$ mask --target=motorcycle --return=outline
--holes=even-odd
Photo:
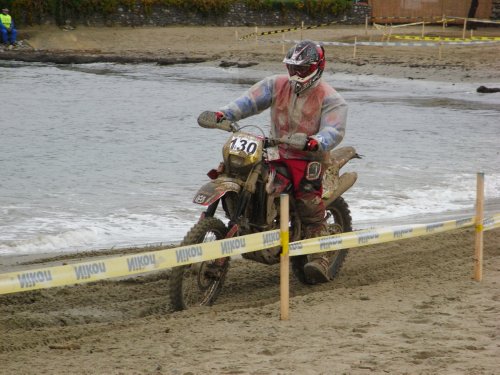
[[[237,123],[226,120],[218,121],[214,112],[205,111],[198,117],[198,124],[203,127],[221,129],[232,133],[223,147],[223,161],[218,168],[210,171],[208,175],[212,180],[201,187],[193,198],[193,203],[206,207],[199,220],[186,234],[181,244],[183,246],[273,230],[280,228],[279,194],[292,192],[292,183],[286,168],[277,167],[268,161],[275,159],[278,152],[277,145],[286,144],[295,149],[303,150],[308,135],[300,133],[278,139],[266,137],[262,129],[254,125],[240,127]],[[169,280],[169,295],[172,308],[176,311],[186,309],[192,306],[212,305],[221,292],[230,262],[230,256],[173,268]],[[358,175],[354,172],[348,172],[340,175],[339,171],[349,160],[360,157],[353,147],[342,147],[330,152],[330,162],[323,176],[323,199],[326,206],[328,231],[330,235],[352,231],[352,220],[348,205],[341,196],[346,191],[355,183]],[[280,262],[281,247],[277,246],[261,250],[242,254],[242,258],[270,265]],[[300,212],[296,211],[292,193],[290,195],[290,242],[304,239],[303,227],[300,217]],[[332,280],[338,273],[349,251],[345,249],[333,253],[330,258],[329,276]],[[308,283],[303,269],[308,260],[306,255],[291,257],[292,271],[301,283]],[[215,215],[220,205],[228,221],[227,225]],[[245,130],[251,126],[261,133],[256,135]]]

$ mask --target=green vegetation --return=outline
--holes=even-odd
[[[218,15],[226,13],[229,9],[231,4],[239,1],[247,4],[251,9],[264,11],[277,10],[284,12],[291,10],[303,11],[313,17],[328,14],[338,14],[350,9],[353,0],[0,0],[0,7],[9,7],[12,15],[19,23],[23,22],[28,24],[39,23],[43,16],[52,16],[58,24],[63,24],[66,19],[84,18],[93,14],[101,14],[106,17],[115,12],[119,6],[138,13],[150,14],[153,6],[161,6],[174,7],[207,15]]]

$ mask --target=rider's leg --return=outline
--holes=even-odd
[[[311,238],[329,235],[326,222],[326,215],[324,203],[321,198],[321,190],[317,191],[301,193],[297,199],[296,204],[301,216],[301,220],[304,226],[305,238]],[[315,253],[308,256],[309,262],[305,265],[304,270],[305,275],[308,282],[314,284],[330,281],[329,272],[329,255],[326,251],[322,253]]]
[[[326,220],[326,211],[324,203],[321,198],[322,194],[322,170],[320,162],[312,162],[293,160],[287,160],[286,163],[291,172],[294,185],[294,195],[296,200],[297,210],[300,216],[304,229],[304,238],[310,238],[328,235]],[[329,281],[329,254],[326,252],[311,254],[308,258],[309,262],[305,265],[304,270],[307,281],[313,284],[323,282]]]

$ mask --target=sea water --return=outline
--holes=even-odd
[[[124,65],[112,64],[60,65],[0,61],[0,255],[74,251],[164,243],[178,243],[204,210],[191,201],[199,187],[209,179],[205,173],[221,161],[221,148],[229,134],[221,131],[200,128],[195,121],[202,110],[215,110],[238,96],[253,83],[273,72],[256,69],[221,68],[202,65],[159,66],[152,64]],[[484,83],[448,83],[343,74],[327,71],[323,77],[340,92],[349,104],[349,119],[343,145],[354,146],[364,158],[350,161],[344,170],[358,172],[358,182],[344,196],[350,207],[355,228],[413,221],[431,221],[445,217],[455,218],[473,215],[477,172],[485,172],[487,211],[496,214],[500,205],[500,94],[478,94],[475,89]],[[267,131],[270,114],[266,111],[240,123],[258,125]]]

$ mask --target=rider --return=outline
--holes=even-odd
[[[302,221],[305,227],[306,238],[327,235],[326,216],[325,206],[321,198],[322,190],[323,163],[329,161],[329,151],[341,142],[345,132],[347,105],[342,97],[328,84],[320,79],[325,68],[325,52],[323,47],[311,41],[306,40],[300,42],[290,49],[283,60],[288,71],[288,75],[276,75],[268,77],[255,84],[245,93],[234,101],[223,107],[216,113],[218,122],[224,119],[235,121],[257,114],[270,107],[271,121],[271,137],[279,138],[297,133],[306,133],[308,137],[303,151],[295,150],[284,144],[279,146],[279,159],[273,162],[285,165],[290,172],[293,184],[293,192]],[[329,282],[329,259],[327,253],[317,253],[309,256],[308,262],[304,268],[305,275],[309,283]]]

